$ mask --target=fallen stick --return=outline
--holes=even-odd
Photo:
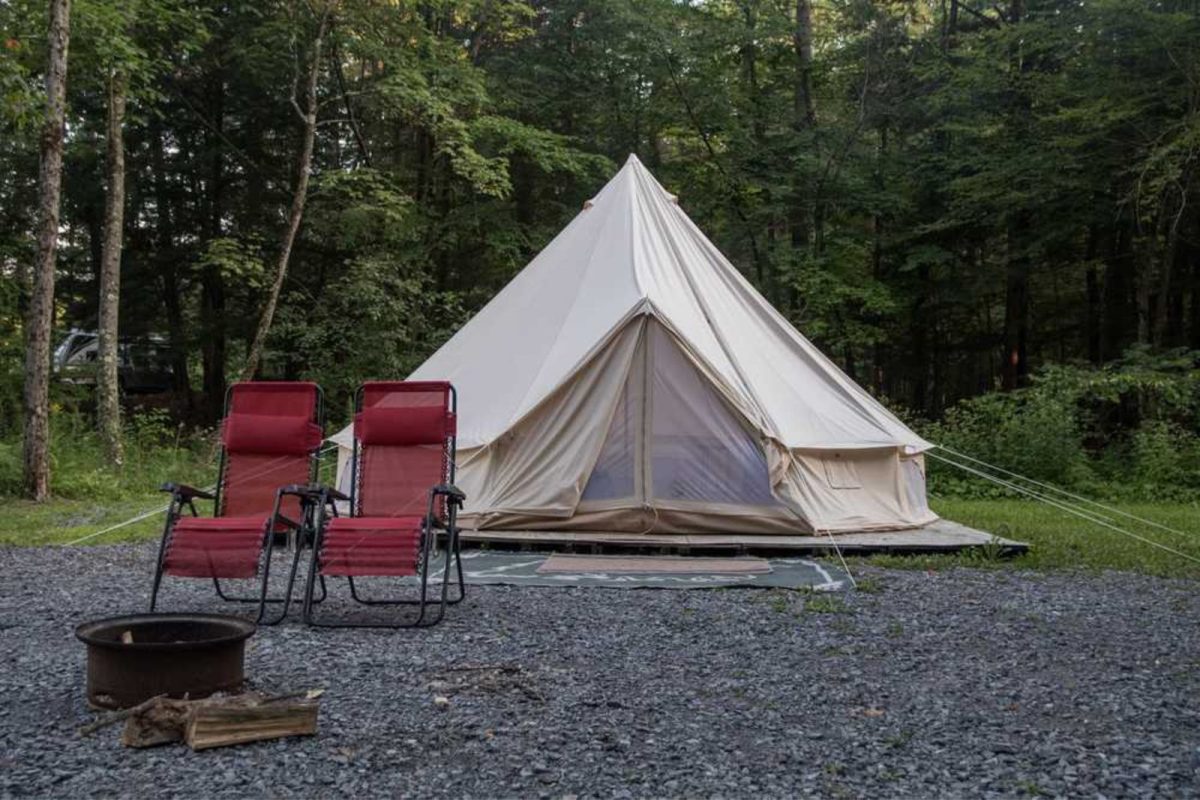
[[[117,711],[81,727],[78,730],[80,736],[86,736],[100,729],[116,723],[147,710],[159,700],[166,698],[166,694],[160,694],[145,701],[135,706]]]

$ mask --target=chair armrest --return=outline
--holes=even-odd
[[[171,493],[182,502],[186,502],[195,499],[215,500],[215,495],[206,491],[191,486],[186,484],[180,484],[172,482],[165,482],[160,487],[160,491]]]
[[[439,484],[431,490],[433,494],[447,496],[451,501],[460,506],[466,501],[466,495],[462,490],[451,484]]]
[[[331,500],[350,501],[349,497],[332,487],[327,485],[313,483],[315,484],[294,484],[281,487],[278,491],[281,495],[288,494],[311,500]]]
[[[280,487],[278,490],[278,495],[292,495],[307,499],[318,499],[325,490],[325,488],[318,484],[292,484]]]

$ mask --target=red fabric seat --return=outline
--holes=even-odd
[[[253,516],[205,518],[195,517],[183,517],[177,520],[169,537],[164,555],[163,568],[166,574],[189,577],[252,578],[257,574],[270,516]]]
[[[163,576],[212,579],[219,598],[228,601],[249,601],[258,603],[258,621],[271,625],[283,619],[289,606],[301,549],[306,540],[306,510],[299,492],[280,493],[281,487],[310,484],[316,477],[320,446],[323,438],[320,388],[313,382],[239,382],[230,387],[220,438],[222,454],[215,494],[169,483],[162,487],[173,495],[163,532],[149,608],[155,610]],[[268,597],[267,586],[276,533],[291,532],[295,547],[284,597]],[[260,577],[259,596],[230,596],[221,589],[222,579],[252,579]],[[214,500],[212,518],[197,517],[196,499]],[[268,602],[282,602],[282,612],[268,623],[263,613]]]
[[[329,576],[407,576],[416,574],[421,547],[422,516],[402,516],[398,517],[338,517],[327,520],[318,558],[321,574]]]
[[[309,624],[336,627],[410,627],[437,624],[448,605],[460,602],[466,594],[454,523],[457,505],[446,502],[447,484],[452,484],[455,446],[455,393],[449,382],[366,382],[357,394],[349,497],[341,493],[326,496],[350,501],[350,516],[329,516],[327,500],[323,500],[307,587],[304,617]],[[397,623],[348,621],[328,622],[315,620],[313,594],[317,576],[346,577],[353,600],[362,604],[380,606],[415,606],[416,611]],[[359,578],[414,577],[416,591],[401,591],[398,596],[363,596],[355,585]],[[446,541],[439,601],[430,597],[432,555],[439,532],[445,532]],[[458,559],[458,599],[448,596],[452,560]],[[427,615],[427,607],[437,605],[435,614]]]

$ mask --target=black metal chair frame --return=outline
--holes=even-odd
[[[338,516],[336,501],[349,502],[351,517],[361,516],[359,468],[360,453],[358,439],[354,438],[351,462],[351,496],[330,487],[322,487],[315,511],[317,521],[316,534],[312,549],[303,615],[305,623],[316,627],[351,628],[397,628],[430,627],[441,621],[447,606],[459,604],[465,599],[465,581],[461,558],[460,529],[456,526],[457,512],[465,500],[465,494],[454,485],[456,466],[456,434],[446,437],[448,483],[437,484],[429,490],[426,514],[422,521],[419,564],[420,592],[417,599],[384,598],[376,599],[360,597],[353,576],[347,576],[351,597],[357,603],[368,606],[418,606],[417,618],[396,623],[343,621],[331,622],[317,620],[311,607],[318,601],[312,599],[315,577],[319,576],[319,556],[322,538],[329,518]],[[426,607],[432,604],[428,597],[429,555],[440,533],[444,534],[446,555],[444,561],[441,596],[436,617],[425,622]],[[457,598],[449,598],[452,560],[457,568]],[[443,522],[435,512],[435,503],[439,497],[445,497],[446,518]],[[450,414],[457,415],[457,392],[450,384]],[[359,387],[355,396],[355,412],[362,412],[364,387]]]
[[[288,614],[301,553],[306,544],[312,544],[318,520],[316,510],[319,497],[313,493],[311,486],[289,485],[277,489],[272,510],[264,532],[264,546],[260,557],[261,585],[258,597],[227,595],[216,576],[211,577],[217,596],[224,602],[257,603],[259,607],[255,620],[256,624],[276,625]],[[220,451],[216,491],[212,493],[184,484],[169,482],[162,485],[159,490],[171,494],[159,547],[149,609],[154,613],[164,572],[166,546],[175,524],[182,517],[185,506],[194,518],[200,516],[195,504],[195,499],[212,500],[214,504],[214,516],[220,516],[227,465],[227,454],[223,446]],[[268,586],[271,562],[280,523],[294,535],[294,550],[286,591],[282,597],[268,597]],[[299,497],[302,513],[300,521],[292,520],[279,511],[285,496]],[[321,445],[317,445],[310,455],[309,479],[314,482],[318,474]],[[316,423],[324,428],[323,391],[316,386],[317,398],[314,414]],[[270,619],[264,619],[267,604],[283,603],[282,612]],[[323,576],[321,580],[321,596],[310,601],[319,604],[328,596]],[[234,385],[226,390],[225,406],[227,415]],[[311,599],[306,595],[300,599],[307,605]]]

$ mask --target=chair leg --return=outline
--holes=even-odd
[[[441,613],[433,623],[424,623],[428,601],[428,569],[429,557],[433,536],[425,535],[422,544],[420,593],[417,600],[375,600],[359,597],[353,577],[347,576],[353,600],[364,605],[418,605],[418,612],[415,619],[396,623],[341,621],[322,621],[317,619],[313,613],[311,600],[307,600],[303,618],[306,624],[317,627],[340,628],[381,628],[392,629],[426,627],[436,623],[441,617]],[[309,576],[309,588],[306,595],[311,596],[311,589],[314,575],[318,573],[318,548],[315,546]],[[447,582],[443,581],[443,594]]]
[[[446,552],[444,562],[442,581],[441,596],[437,616],[428,624],[431,626],[438,624],[444,616],[447,605],[448,592],[449,588],[451,567],[455,549],[450,539],[448,539],[446,545]]]
[[[455,605],[462,602],[465,598],[465,586],[464,573],[461,555],[461,543],[458,537],[458,532],[454,531],[452,535],[454,555],[457,570],[458,592],[457,598],[448,600],[447,605]]]
[[[168,512],[160,542],[156,564],[149,609],[152,614],[155,610],[157,597],[162,581],[167,540],[171,532],[174,520],[173,507]]]
[[[302,548],[296,546],[293,556],[286,589],[284,594],[283,607],[280,613],[271,620],[263,620],[267,601],[267,582],[268,568],[264,569],[260,603],[257,621],[260,625],[272,626],[277,624],[285,618],[289,609]],[[325,586],[321,583],[323,591]],[[270,554],[268,551],[268,559]]]
[[[314,583],[318,573],[318,553],[320,545],[320,534],[314,534],[310,559],[309,570],[306,579],[304,597],[302,608],[302,618],[305,624],[310,625],[314,624],[312,612]],[[323,575],[321,578],[323,600],[326,592]]]
[[[269,604],[291,602],[292,597],[266,597],[265,602],[259,597],[230,595],[225,593],[218,579],[214,576],[213,581],[216,592],[220,599],[226,602],[243,603],[257,603],[264,602]],[[321,592],[319,597],[312,602],[318,604],[324,601],[327,595],[327,590],[324,577],[320,575],[320,584]],[[298,565],[300,551],[298,550],[294,558]]]

